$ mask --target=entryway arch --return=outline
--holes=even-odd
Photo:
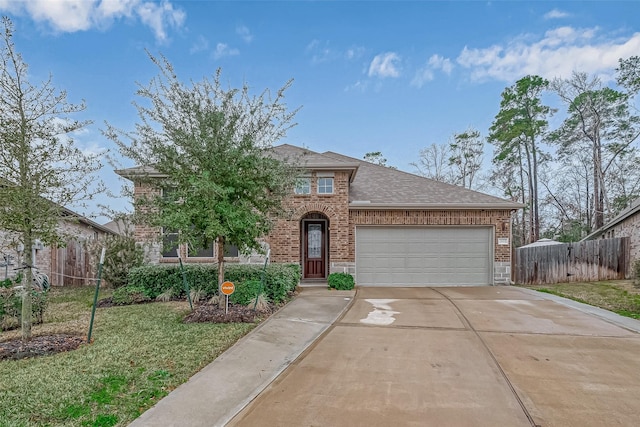
[[[330,222],[328,216],[321,212],[312,211],[303,215],[300,221],[300,239],[302,274],[303,280],[326,280],[329,268],[329,228]]]

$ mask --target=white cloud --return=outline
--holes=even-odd
[[[225,43],[219,43],[216,45],[216,49],[213,54],[214,59],[219,59],[223,57],[230,56],[235,56],[240,54],[239,50],[235,48],[229,48],[229,46]]]
[[[398,62],[400,62],[400,58],[395,52],[388,52],[386,53],[375,56],[369,67],[368,74],[370,77],[377,76],[385,78],[386,77],[392,77],[396,78],[400,76],[400,71],[398,67]]]
[[[246,43],[250,43],[253,39],[253,36],[250,31],[249,28],[243,25],[241,25],[236,27],[236,34],[238,34]]]
[[[186,18],[184,11],[174,7],[170,1],[164,0],[157,2],[138,0],[32,0],[26,1],[0,0],[0,11],[8,11],[14,13],[23,13],[31,17],[34,21],[48,24],[54,31],[67,32],[85,31],[94,28],[106,28],[115,20],[125,18],[136,18],[152,29],[158,41],[163,42],[167,40],[167,29],[172,28],[180,29]]]
[[[192,54],[200,52],[205,51],[209,48],[209,43],[207,39],[203,36],[199,35],[196,40],[192,46],[189,51]]]
[[[545,14],[544,17],[546,19],[555,19],[564,18],[570,16],[569,13],[562,11],[558,9],[553,9]]]
[[[459,65],[470,70],[472,80],[497,80],[511,82],[527,75],[535,74],[550,79],[557,77],[568,78],[574,70],[597,75],[606,80],[611,79],[613,70],[617,65],[619,58],[626,58],[640,52],[640,32],[624,39],[598,36],[599,28],[577,29],[569,27],[560,27],[546,32],[543,37],[527,43],[524,36],[504,45],[495,45],[485,48],[464,48],[456,60]]]
[[[163,0],[160,4],[149,2],[140,3],[136,8],[136,12],[140,17],[141,21],[152,28],[157,39],[162,42],[167,39],[166,27],[181,28],[187,15],[181,9],[174,9],[172,4],[168,0]]]
[[[435,77],[435,71],[441,71],[448,75],[450,75],[453,69],[454,65],[450,59],[434,54],[429,59],[424,67],[418,69],[411,83],[414,86],[421,88],[426,83],[433,80]]]

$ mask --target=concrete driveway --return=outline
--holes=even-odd
[[[458,288],[359,288],[352,308],[228,425],[241,426],[586,426],[634,426],[640,424],[640,345],[639,322],[535,292],[511,287]]]

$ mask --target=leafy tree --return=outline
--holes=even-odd
[[[283,101],[285,91],[291,84],[291,80],[272,98],[268,90],[252,97],[246,84],[240,89],[222,88],[220,70],[212,77],[186,85],[179,80],[172,66],[165,57],[155,57],[149,54],[151,61],[159,68],[159,74],[147,85],[139,85],[137,95],[147,102],[147,106],[136,103],[139,119],[134,132],[125,132],[108,125],[106,135],[118,145],[122,154],[140,165],[142,173],[134,178],[140,184],[164,187],[167,191],[135,199],[136,211],[143,223],[177,232],[177,243],[187,244],[191,250],[208,247],[217,241],[219,285],[224,281],[224,243],[234,244],[243,252],[261,248],[258,239],[268,233],[285,197],[290,193],[295,181],[295,171],[282,160],[270,155],[269,148],[293,126],[292,120],[297,110],[289,112]]]
[[[0,229],[7,230],[14,238],[14,243],[24,245],[26,265],[33,266],[32,245],[38,239],[47,245],[63,242],[59,224],[64,217],[64,207],[77,204],[90,198],[101,189],[95,186],[93,173],[101,167],[98,154],[87,154],[76,147],[71,136],[76,131],[86,126],[90,122],[74,120],[68,115],[85,110],[84,104],[76,105],[68,103],[66,92],[55,90],[51,77],[36,86],[29,82],[28,68],[13,44],[13,26],[11,20],[4,16],[2,20],[2,33],[0,37],[0,167],[0,198],[4,207],[0,211]],[[31,339],[31,299],[25,296],[31,295],[32,279],[32,270],[27,268],[22,308],[22,339]]]
[[[522,183],[523,193],[523,200],[526,204],[530,213],[528,220],[528,242],[537,241],[540,235],[539,199],[538,194],[538,169],[544,156],[539,147],[548,126],[548,117],[552,112],[551,108],[542,103],[541,96],[549,85],[548,81],[538,76],[526,76],[503,91],[500,109],[490,129],[489,141],[496,145],[496,152],[493,160],[494,164],[504,162],[516,164],[520,170],[520,179]]]
[[[617,73],[617,83],[628,91],[629,94],[634,95],[640,93],[640,56],[633,56],[627,59],[619,59],[619,67],[616,69]]]
[[[482,166],[484,147],[484,143],[480,136],[480,132],[472,128],[470,128],[461,133],[455,133],[452,140],[449,145],[450,152],[449,163],[455,171],[455,176],[456,184],[469,189],[473,189],[475,179]]]
[[[393,169],[397,169],[396,167],[387,165],[387,159],[383,157],[382,152],[378,151],[376,152],[369,152],[364,155],[363,159],[368,162]]]
[[[640,118],[630,113],[630,100],[631,94],[604,87],[598,77],[590,77],[585,73],[575,73],[569,79],[564,80],[558,79],[553,81],[552,88],[567,106],[568,116],[557,130],[551,134],[551,140],[557,145],[561,159],[567,159],[583,151],[591,153],[591,186],[592,220],[588,225],[590,230],[603,227],[606,213],[611,213],[611,199],[607,182],[607,176],[615,166],[616,162],[622,160],[630,154],[631,145],[640,135]],[[629,85],[632,79],[625,80]]]

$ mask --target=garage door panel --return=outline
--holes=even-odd
[[[374,227],[358,226],[356,230],[356,278],[359,285],[377,285],[386,286],[393,285],[416,286],[460,285],[486,285],[492,282],[492,247],[493,236],[491,227]]]

